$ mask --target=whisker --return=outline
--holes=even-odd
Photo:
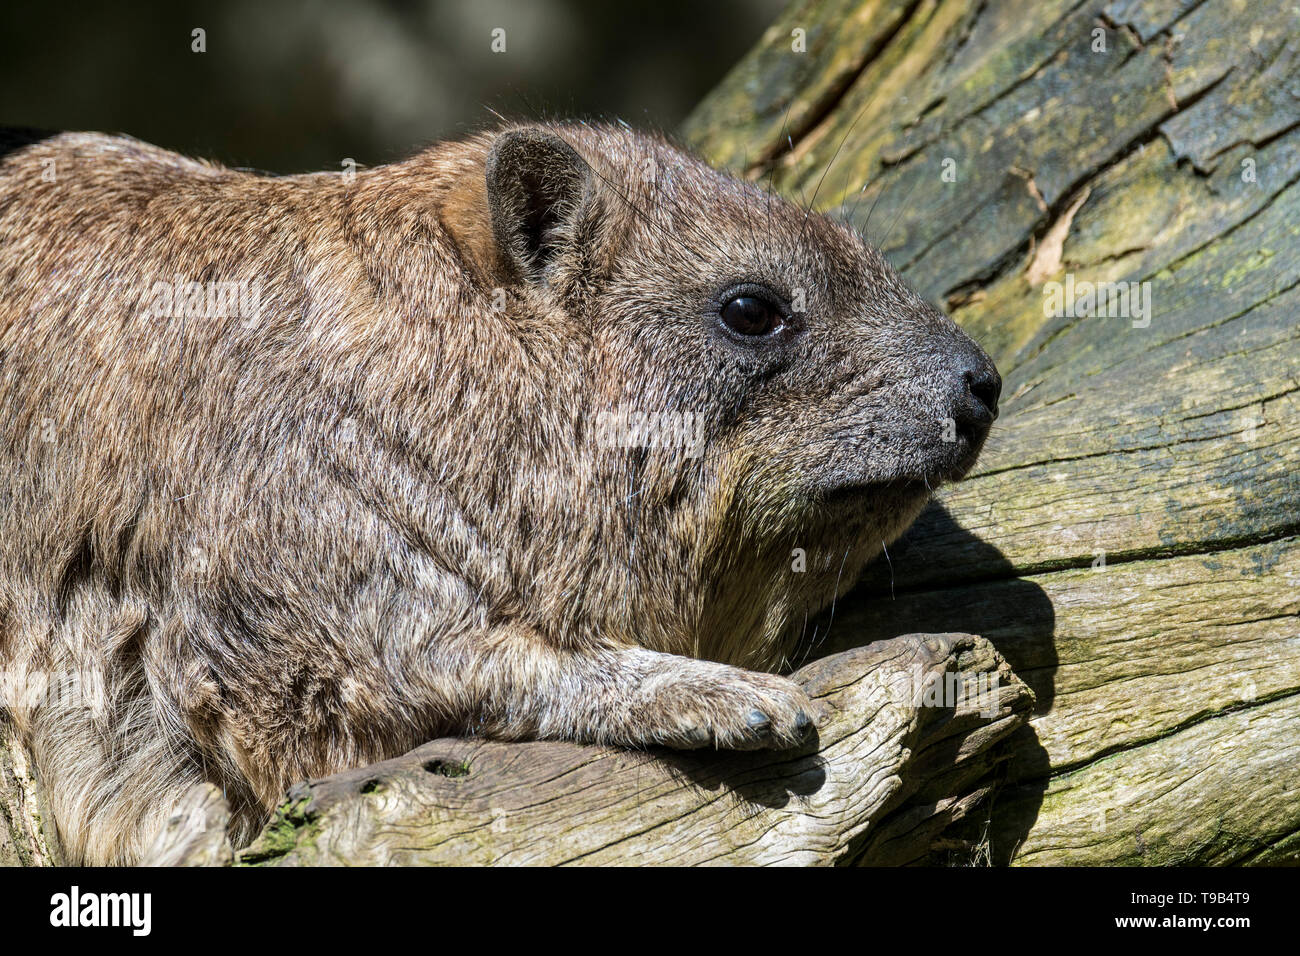
[[[805,228],[822,184],[851,134],[859,121],[874,101],[881,87],[877,86],[861,109],[856,115],[842,138],[818,181],[811,201],[806,212],[803,224],[800,231],[800,242],[802,242]]]

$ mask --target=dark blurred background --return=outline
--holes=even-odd
[[[121,132],[198,157],[278,172],[339,168],[344,157],[372,166],[401,157],[434,140],[457,136],[492,122],[491,108],[511,118],[577,117],[622,119],[634,125],[671,130],[757,40],[785,0],[651,0],[634,4],[596,0],[302,0],[298,2],[150,0],[97,5],[0,2],[0,125]],[[206,30],[206,53],[191,52],[195,27]],[[491,51],[494,28],[505,29],[506,52]]]

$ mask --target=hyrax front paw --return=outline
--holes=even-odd
[[[738,750],[791,748],[804,743],[812,736],[814,707],[801,687],[786,678],[695,661],[707,673],[695,673],[682,680],[669,680],[659,686],[645,715],[644,744],[658,744],[678,749],[696,749],[705,747]]]

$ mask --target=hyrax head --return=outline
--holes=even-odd
[[[810,572],[785,610],[814,609],[852,582],[862,564],[910,523],[938,484],[961,478],[972,466],[996,415],[1001,381],[989,357],[950,320],[911,290],[877,252],[850,229],[717,171],[659,139],[608,126],[521,127],[498,134],[488,148],[485,177],[492,232],[506,271],[535,311],[563,323],[584,342],[587,425],[575,466],[592,469],[583,486],[610,497],[589,505],[625,511],[634,495],[639,533],[650,531],[656,511],[681,548],[693,547],[720,568],[753,575],[761,554],[771,557],[760,586],[775,587],[793,549],[806,549]]]

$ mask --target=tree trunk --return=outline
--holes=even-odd
[[[711,159],[848,219],[990,350],[1006,379],[1001,417],[972,479],[947,490],[837,613],[832,650],[908,630],[965,630],[990,638],[1038,697],[989,821],[993,860],[1032,864],[1206,864],[1300,862],[1300,476],[1300,322],[1300,47],[1290,6],[1211,0],[1068,2],[1045,0],[828,0],[794,4],[689,120],[687,135]],[[1061,294],[1086,282],[1145,282],[1152,309],[1062,307]]]

